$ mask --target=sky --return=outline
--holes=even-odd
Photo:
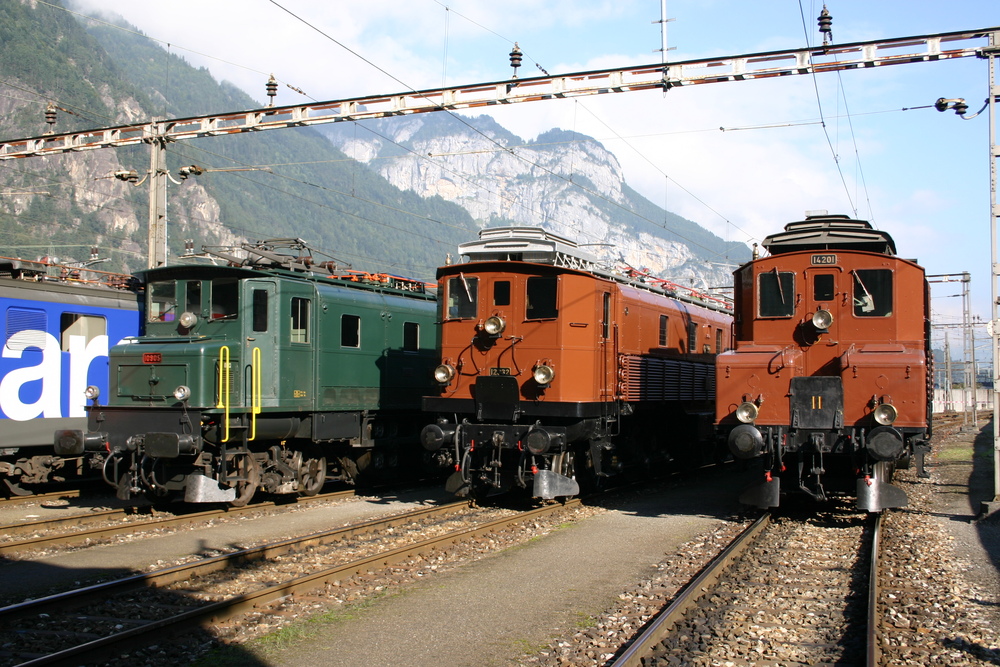
[[[973,314],[990,320],[991,248],[989,118],[986,112],[968,121],[930,106],[939,98],[966,98],[970,117],[984,105],[990,85],[985,59],[967,58],[863,70],[706,85],[505,106],[488,111],[499,123],[527,141],[554,127],[590,135],[602,142],[621,161],[627,182],[655,203],[696,222],[728,240],[752,243],[817,209],[859,217],[892,234],[900,256],[917,259],[931,275],[970,272]],[[520,77],[565,73],[659,62],[662,57],[661,0],[381,0],[316,2],[312,0],[162,0],[158,2],[74,0],[77,8],[118,13],[168,50],[238,86],[263,104],[269,73],[281,83],[275,104],[293,104],[502,80],[511,76],[508,54],[515,41],[524,54]],[[666,0],[668,60],[677,61],[816,46],[823,41],[816,22],[824,3],[811,0]],[[1000,5],[994,0],[827,0],[834,44],[1000,26]],[[931,309],[938,323],[962,321],[958,284],[935,284]]]

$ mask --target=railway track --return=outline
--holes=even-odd
[[[215,518],[239,516],[289,504],[288,501],[259,501],[239,508],[231,507],[219,507],[204,511],[174,514],[158,511],[146,506],[115,509],[7,525],[0,527],[0,534],[6,538],[29,537],[0,542],[0,556],[46,548],[71,546],[81,544],[90,544],[96,541],[134,533],[138,530],[151,530],[174,527],[207,521]],[[353,497],[356,492],[353,489],[297,498],[297,504],[305,504]]]
[[[233,617],[297,595],[339,583],[342,579],[392,568],[393,564],[547,515],[580,504],[571,500],[564,505],[552,505],[517,513],[472,508],[463,502],[422,509],[345,528],[336,529],[62,593],[0,609],[0,663],[5,664],[44,665],[101,662],[137,647],[164,641],[165,633],[183,630],[190,635],[193,627],[218,624]]]
[[[12,495],[8,497],[0,497],[0,507],[10,507],[30,503],[43,503],[48,501],[79,498],[82,493],[80,489],[68,489],[64,490],[48,492],[44,493],[20,496],[18,495]]]
[[[707,664],[862,664],[879,665],[878,562],[881,515],[872,518],[858,513],[824,513],[805,521],[765,514],[742,533],[708,567],[684,588],[611,663],[616,667],[688,664],[700,660]]]

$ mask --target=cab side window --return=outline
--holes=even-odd
[[[891,270],[885,269],[859,269],[851,272],[853,277],[854,289],[853,293],[854,315],[861,317],[883,317],[890,316],[893,311],[893,275]]]
[[[758,317],[792,317],[794,313],[794,305],[795,289],[794,272],[779,272],[775,271],[758,274]]]
[[[447,319],[453,319],[476,318],[478,309],[478,278],[461,275],[449,279],[447,294]]]
[[[557,278],[553,277],[535,277],[527,278],[526,291],[526,320],[556,318],[558,314],[557,299]]]

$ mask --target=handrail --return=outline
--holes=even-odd
[[[230,361],[230,350],[228,346],[222,346],[219,351],[219,389],[220,393],[217,408],[224,408],[224,434],[221,442],[228,442],[230,433],[229,430],[230,426],[229,422],[230,406],[230,389],[231,375],[229,371]]]
[[[251,428],[248,440],[251,441],[255,439],[256,429],[256,415],[261,413],[262,391],[261,368],[261,351],[259,347],[254,347],[252,351],[251,364]]]

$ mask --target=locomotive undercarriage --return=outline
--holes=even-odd
[[[64,457],[45,454],[25,457],[16,457],[17,448],[11,448],[4,452],[7,460],[0,460],[0,495],[13,496],[27,496],[35,493],[31,486],[65,481],[70,478],[79,479],[92,474],[99,469],[102,463],[102,457]]]
[[[878,427],[874,429],[852,428],[839,431],[821,431],[774,426],[742,425],[733,429],[729,436],[730,448],[738,458],[759,458],[763,464],[765,480],[745,490],[740,498],[741,502],[763,508],[779,506],[783,480],[786,493],[801,494],[823,503],[832,495],[856,494],[856,508],[872,512],[887,508],[907,506],[908,499],[904,491],[891,484],[894,471],[916,451],[920,468],[920,474],[924,474],[921,442],[924,431]],[[753,446],[746,445],[752,440]]]
[[[310,496],[319,492],[327,480],[355,483],[360,479],[374,479],[400,468],[399,453],[404,449],[398,419],[379,418],[363,413],[355,414],[353,434],[322,432],[323,440],[313,438],[312,419],[287,416],[252,417],[243,414],[230,416],[227,435],[220,414],[194,410],[165,409],[144,411],[95,408],[91,431],[57,432],[56,445],[66,451],[107,451],[102,471],[106,482],[115,487],[119,497],[126,500],[137,494],[161,502],[178,496],[191,503],[222,502],[237,506],[245,505],[258,490],[268,493]]]
[[[473,423],[467,418],[441,419],[425,428],[422,434],[423,444],[441,465],[452,465],[456,469],[446,484],[447,490],[461,496],[480,498],[505,493],[514,489],[530,490],[532,497],[548,500],[577,495],[582,490],[598,487],[603,479],[621,474],[632,465],[647,470],[665,467],[672,461],[687,467],[701,463],[700,451],[688,445],[696,440],[698,418],[678,410],[657,410],[635,411],[632,404],[622,404],[614,417],[598,417],[583,419],[522,419],[520,423]],[[670,424],[671,435],[664,434],[664,424]],[[705,429],[710,428],[710,415],[705,415]]]

